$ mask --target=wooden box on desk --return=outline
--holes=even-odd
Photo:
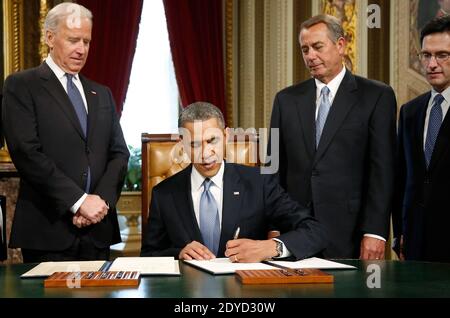
[[[243,284],[279,284],[302,283],[334,283],[334,276],[317,269],[313,269],[291,270],[275,269],[273,270],[237,270],[236,273],[238,279]]]
[[[136,271],[125,271],[127,272],[110,271],[104,272],[98,271],[96,272],[56,272],[48,278],[44,280],[44,287],[65,287],[70,288],[76,285],[80,287],[95,287],[100,286],[104,287],[109,286],[138,286],[140,282],[140,273]]]

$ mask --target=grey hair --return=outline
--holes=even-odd
[[[331,40],[335,43],[340,37],[344,38],[344,31],[342,27],[339,19],[333,16],[329,15],[322,14],[314,16],[302,23],[300,27],[300,31],[304,29],[308,29],[314,25],[321,23],[325,24],[329,32],[329,36]]]
[[[64,2],[57,5],[50,10],[47,15],[44,24],[44,32],[46,33],[47,31],[56,32],[58,28],[60,23],[64,18],[79,19],[85,18],[89,19],[92,25],[93,16],[92,12],[83,6],[75,3],[68,2]]]
[[[210,103],[206,102],[196,102],[189,105],[183,110],[179,116],[178,123],[178,127],[184,127],[185,122],[203,121],[208,120],[215,117],[218,121],[221,128],[225,128],[225,121],[222,113],[219,108]]]

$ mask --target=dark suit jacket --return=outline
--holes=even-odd
[[[274,225],[282,233],[280,238],[297,259],[305,258],[320,252],[326,244],[325,235],[321,226],[311,215],[309,210],[302,208],[286,194],[278,184],[273,176],[261,175],[259,168],[226,163],[224,174],[224,181],[221,235],[217,257],[223,257],[226,247],[226,242],[232,239],[235,229],[240,226],[240,237],[245,238],[259,240],[267,239],[268,230]],[[143,243],[141,252],[142,256],[178,256],[182,248],[192,241],[204,242],[194,212],[191,193],[191,165],[177,174],[158,184],[153,190],[148,227]]]
[[[88,104],[88,136],[85,138],[73,107],[62,85],[47,65],[44,62],[41,66],[11,75],[5,80],[2,116],[4,132],[11,157],[21,177],[19,194],[11,232],[10,247],[57,251],[67,249],[80,231],[71,223],[73,215],[69,209],[83,194],[89,165],[91,172],[91,193],[99,195],[110,204],[110,211],[103,221],[82,230],[91,236],[97,247],[103,248],[120,241],[119,231],[115,206],[118,199],[126,172],[129,153],[125,143],[116,113],[112,96],[109,89],[80,76]]]
[[[450,222],[450,137],[450,117],[447,113],[440,129],[430,163],[429,168],[426,168],[423,143],[426,111],[431,94],[430,91],[416,98],[401,107],[398,131],[398,167],[396,205],[393,216],[395,237],[399,238],[402,233],[404,237],[404,254],[407,259],[418,260],[450,262],[450,251],[448,235],[448,229]]]
[[[315,127],[316,89],[314,78],[280,91],[275,97],[271,121],[271,128],[279,128],[279,175],[281,184],[293,198],[305,206],[312,206],[315,218],[325,226],[331,243],[324,252],[324,257],[358,257],[361,237],[365,233],[375,234],[388,238],[389,216],[393,193],[396,122],[396,102],[393,90],[384,84],[353,75],[347,71],[340,85],[327,118],[317,150],[315,148]]]

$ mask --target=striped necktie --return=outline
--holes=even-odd
[[[73,75],[66,73],[67,81],[67,93],[71,102],[73,106],[79,121],[85,138],[87,137],[87,113],[85,105],[80,92],[73,82]],[[85,193],[89,193],[91,180],[90,167],[89,166],[86,175]]]
[[[204,243],[207,248],[213,253],[217,255],[220,238],[220,222],[218,208],[217,203],[210,191],[210,187],[214,183],[207,177],[203,183],[204,190],[201,196],[200,201],[200,228]]]
[[[331,105],[329,99],[329,95],[330,91],[328,87],[324,86],[321,90],[321,96],[319,108],[317,117],[316,122],[316,148],[317,150],[319,144],[322,132],[329,112]]]

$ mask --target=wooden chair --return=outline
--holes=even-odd
[[[141,137],[142,145],[142,209],[141,213],[142,219],[142,237],[146,232],[146,228],[149,216],[149,207],[151,199],[152,188],[160,182],[187,167],[190,163],[189,157],[184,151],[179,135],[175,134],[151,134],[143,133]],[[225,158],[227,162],[238,163],[254,166],[259,165],[258,146],[258,136],[255,134],[245,134],[231,134],[229,140],[227,141]]]

